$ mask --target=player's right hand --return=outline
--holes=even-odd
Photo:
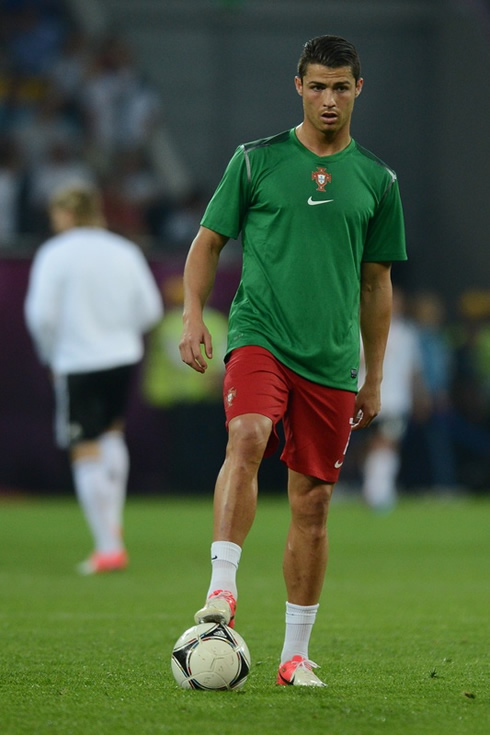
[[[192,325],[190,324],[185,326],[179,346],[179,349],[182,361],[198,372],[203,373],[207,370],[208,364],[205,358],[212,359],[212,337],[202,320],[199,324]],[[203,354],[202,345],[204,348],[204,356]]]

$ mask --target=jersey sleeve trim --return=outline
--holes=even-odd
[[[251,169],[251,164],[247,149],[243,145],[242,148],[244,156],[246,168],[248,182],[250,185],[252,180]]]

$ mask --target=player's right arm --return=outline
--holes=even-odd
[[[61,300],[63,273],[58,255],[59,251],[48,247],[41,247],[34,258],[29,277],[29,282],[24,307],[25,320],[40,360],[44,364],[52,366],[56,345],[56,338],[61,310]]]
[[[184,291],[183,332],[179,347],[182,360],[188,365],[198,372],[204,373],[207,368],[207,363],[205,357],[212,359],[212,338],[203,320],[203,310],[214,284],[220,253],[227,242],[228,238],[208,228],[201,226],[192,244],[187,257],[184,272]],[[200,345],[204,346],[204,357]]]

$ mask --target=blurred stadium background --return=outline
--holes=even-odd
[[[48,234],[44,207],[51,188],[68,179],[96,180],[103,189],[109,226],[141,243],[159,283],[181,273],[186,251],[205,205],[237,144],[284,130],[298,123],[302,110],[292,82],[303,41],[325,32],[346,36],[356,44],[361,56],[365,86],[354,116],[353,136],[397,170],[404,201],[410,261],[394,268],[394,281],[410,296],[428,290],[442,301],[445,317],[441,328],[453,354],[450,382],[452,440],[447,449],[456,455],[459,486],[472,492],[485,493],[490,489],[490,262],[487,203],[490,103],[486,82],[490,67],[490,3],[480,0],[0,0],[0,344],[0,493],[62,493],[72,488],[66,457],[53,447],[51,389],[45,372],[38,364],[24,326],[23,303],[32,253]],[[171,483],[165,437],[172,433],[169,407],[152,405],[143,395],[144,365],[135,382],[128,424],[128,440],[132,453],[131,492],[156,494],[196,490],[183,479],[181,489]],[[404,448],[401,482],[409,492],[427,488],[420,435],[413,429]],[[212,305],[226,313],[240,270],[239,247],[232,244],[221,266]],[[206,451],[210,466],[202,476],[202,491],[211,492],[208,480],[220,463],[223,447],[222,429],[213,429],[217,449]],[[187,420],[185,458],[199,445],[206,420],[201,414],[198,422]],[[264,468],[264,484],[273,491],[282,484],[283,471],[276,459]]]

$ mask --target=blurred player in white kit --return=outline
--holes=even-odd
[[[68,449],[76,493],[94,540],[94,552],[77,568],[81,574],[90,574],[119,570],[127,567],[128,557],[122,537],[123,517],[129,468],[129,455],[124,436],[124,420],[133,366],[142,358],[144,347],[142,335],[159,321],[163,310],[160,293],[147,263],[138,245],[106,230],[99,193],[95,190],[75,186],[58,192],[50,203],[50,219],[55,235],[40,247],[33,261],[25,304],[26,322],[41,361],[48,366],[52,374],[55,397],[56,439],[59,446]]]

